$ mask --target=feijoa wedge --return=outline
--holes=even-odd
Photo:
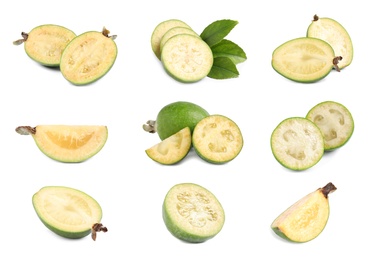
[[[153,146],[146,150],[146,154],[152,159],[160,164],[169,165],[175,164],[181,161],[187,155],[190,150],[191,146],[191,132],[189,127],[185,127],[185,128],[165,139],[161,142]]]
[[[225,220],[225,215],[223,207],[213,193],[201,186],[193,183],[181,183],[172,187],[165,196],[162,209],[163,213],[163,219],[166,226],[172,235],[184,241],[192,243],[199,243],[204,242],[214,237],[222,230]]]
[[[241,151],[243,146],[243,137],[239,127],[234,121],[227,117],[222,115],[210,115],[199,121],[195,127],[192,136],[192,144],[197,154],[204,160],[211,163],[218,164],[226,163],[236,158]]]
[[[321,131],[317,125],[310,120],[300,117],[292,117],[284,120],[278,124],[272,133],[270,142],[273,155],[280,164],[287,168],[294,170],[305,170],[315,165],[322,157],[324,153],[324,139]]]
[[[116,35],[109,36],[110,30],[109,32],[105,27],[102,32],[92,31],[86,32],[74,38],[66,47],[61,57],[60,68],[63,75],[68,81],[75,85],[87,85],[103,77],[111,69],[115,62],[117,55],[117,47],[115,41]]]
[[[338,62],[343,58],[339,56],[336,57],[333,48],[325,41],[317,38],[301,37],[286,42],[275,49],[272,55],[272,66],[274,70],[284,77],[297,82],[310,83],[318,81],[326,77],[334,67],[339,71]]]
[[[337,148],[342,147],[349,140],[353,133],[354,129],[354,121],[352,116],[349,110],[343,105],[337,102],[333,101],[325,101],[316,105],[307,113],[306,118],[310,120],[316,124],[320,129],[323,134],[324,138],[325,151],[333,150]]]
[[[23,38],[19,40],[12,42],[16,45],[24,44],[24,48],[26,53],[30,58],[39,63],[45,66],[58,67],[60,64],[61,55],[66,47],[77,35],[72,31],[62,26],[51,24],[44,24],[46,25],[41,25],[34,28],[28,33],[22,32],[21,34]]]
[[[102,209],[98,202],[91,196],[79,190],[73,188],[61,186],[45,186],[33,195],[32,200],[33,207],[42,223],[49,229],[58,235],[66,238],[77,239],[82,238],[90,234],[92,235],[92,239],[96,241],[96,233],[100,231],[106,232],[107,228],[103,226],[100,222],[102,218]]]
[[[336,56],[341,56],[343,59],[339,61],[338,66],[340,70],[350,65],[353,59],[353,46],[351,38],[347,31],[340,23],[333,19],[325,17],[321,18],[315,15],[313,21],[309,26],[307,30],[307,37],[319,38],[327,42],[331,45],[334,50]]]

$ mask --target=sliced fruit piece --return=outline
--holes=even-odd
[[[212,238],[218,234],[223,227],[225,220],[225,214],[222,206],[216,197],[209,191],[205,188],[199,185],[191,183],[182,183],[174,186],[169,190],[165,197],[163,204],[163,219],[167,228],[172,235],[184,241],[192,243],[200,243]]]
[[[243,136],[237,124],[227,117],[220,115],[210,115],[198,122],[192,135],[192,144],[197,154],[203,159],[208,162],[218,164],[226,163],[236,158],[241,151],[243,146]]]
[[[330,211],[328,195],[332,192],[336,190],[336,188],[332,183],[328,183],[327,185],[307,195],[295,203],[276,218],[271,225],[272,230],[281,237],[287,240],[300,243],[307,242],[317,237],[324,229],[328,221]]]
[[[66,47],[61,57],[60,68],[63,75],[68,81],[75,85],[85,85],[95,81],[107,74],[114,64],[117,56],[117,47],[114,40],[117,36],[109,36],[109,32],[105,27],[102,32],[92,31],[86,32],[74,38]]]
[[[202,119],[209,115],[209,114],[205,109],[198,105],[190,102],[182,101],[178,101],[169,104],[165,106],[158,112],[156,120],[148,120],[146,124],[143,125],[143,129],[150,133],[157,133],[162,141],[175,133],[188,126],[192,134],[196,124]]]
[[[350,65],[353,59],[353,46],[352,41],[348,32],[340,23],[333,19],[324,17],[325,18],[320,18],[315,14],[313,21],[309,26],[307,30],[307,37],[319,38],[329,43],[332,47],[334,49],[335,55],[340,56],[343,58],[338,64],[338,68],[342,69]]]
[[[301,37],[286,42],[275,49],[272,55],[272,66],[274,70],[284,77],[297,82],[310,83],[320,80],[326,77],[334,67],[339,71],[337,64],[343,58],[339,56],[335,56],[333,48],[326,42],[317,38]]]
[[[271,147],[273,155],[280,164],[287,168],[294,170],[305,170],[315,165],[322,157],[324,153],[324,139],[321,130],[310,120],[300,117],[292,117],[284,120],[273,130],[271,137]]]
[[[51,24],[44,24],[46,25],[41,25],[34,28],[28,33],[22,32],[21,35],[24,38],[13,42],[15,46],[24,43],[24,47],[25,51],[30,58],[39,63],[45,66],[56,67],[60,65],[60,61],[62,53],[65,48],[76,35],[74,32],[62,26]]]
[[[190,150],[191,146],[191,132],[189,127],[185,127],[185,128],[165,139],[161,142],[157,144],[146,150],[146,153],[150,158],[159,163],[167,165],[175,164],[181,161],[187,155]]]
[[[97,154],[102,149],[106,142],[108,137],[108,130],[106,126],[82,125],[40,125],[35,127],[25,126],[20,126],[16,128],[16,132],[23,135],[31,135],[39,149],[47,156],[55,160],[63,162],[81,162],[86,160]]]
[[[340,147],[347,143],[353,133],[354,129],[354,122],[353,118],[351,114],[347,108],[341,104],[333,101],[327,101],[319,103],[315,106],[307,113],[306,118],[310,120],[316,124],[320,129],[323,134],[324,138],[324,149],[327,151],[335,149]]]
[[[106,232],[107,228],[102,226],[100,222],[102,217],[102,208],[96,200],[87,194],[79,190],[73,188],[60,186],[45,186],[33,195],[32,200],[33,206],[40,220],[48,229],[61,236],[66,238],[77,239],[82,238],[92,233],[92,239],[96,240],[96,232],[102,231]]]
[[[173,36],[177,35],[178,34],[188,34],[193,35],[199,37],[199,35],[191,29],[186,27],[181,27],[177,26],[170,29],[165,33],[161,39],[160,46],[160,52],[162,52],[163,47],[166,42]]]
[[[161,58],[162,63],[166,71],[175,79],[182,82],[191,83],[196,82],[206,77],[209,73],[213,65],[213,54],[210,47],[198,36],[187,34],[179,34],[170,38],[164,45],[162,49]]]
[[[151,46],[154,53],[158,59],[161,59],[160,43],[162,38],[166,32],[170,29],[174,27],[182,27],[191,28],[188,24],[180,20],[176,19],[169,19],[158,24],[155,28],[151,36]]]

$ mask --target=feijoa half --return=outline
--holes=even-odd
[[[72,31],[62,26],[53,24],[46,24],[35,27],[29,33],[21,32],[23,39],[17,40],[12,43],[16,45],[24,44],[24,48],[27,55],[33,60],[45,66],[56,67],[60,65],[61,56],[63,52],[66,47],[77,35]]]
[[[35,127],[25,126],[20,126],[16,128],[16,132],[22,135],[31,135],[33,138],[37,146],[44,154],[53,159],[62,162],[68,162],[75,163],[84,161],[94,156],[102,149],[106,142],[108,137],[108,131],[107,126],[99,125],[39,125]]]
[[[278,124],[272,133],[270,142],[273,155],[280,164],[289,169],[296,170],[305,170],[315,165],[322,157],[324,153],[324,140],[322,132],[317,125],[310,120],[300,117],[292,117],[284,120]]]
[[[204,242],[214,237],[222,230],[225,220],[225,213],[223,207],[213,193],[201,186],[193,183],[180,183],[172,187],[165,196],[162,208],[164,223],[172,235],[181,240],[192,243],[199,243]]]
[[[274,70],[284,77],[297,82],[308,83],[316,82],[326,77],[331,71],[334,68],[339,71],[338,64],[342,57],[340,56],[336,56],[333,49],[330,44],[323,40],[317,38],[305,37],[302,37],[293,39],[282,44],[273,51],[272,58],[272,66]]]
[[[42,223],[49,229],[58,235],[66,238],[79,239],[91,234],[93,240],[96,240],[96,232],[102,231],[106,233],[107,229],[100,222],[102,218],[102,209],[99,203],[92,197],[84,192],[70,187],[58,186],[45,186],[35,193],[32,198],[33,207]]]
[[[107,74],[114,64],[117,56],[117,46],[115,42],[116,35],[109,36],[110,31],[105,28],[101,31],[103,32],[93,31],[86,32],[74,38],[66,47],[61,56],[60,69],[63,76],[70,82],[75,85],[87,85],[101,78],[106,74]]]
[[[350,36],[346,29],[340,23],[333,19],[326,17],[321,18],[314,14],[314,18],[307,30],[307,37],[319,38],[325,41],[331,45],[334,50],[336,56],[341,56],[343,59],[339,61],[338,66],[340,70],[350,65],[353,59],[353,54],[354,54],[352,41]]]
[[[222,115],[209,115],[198,122],[192,134],[192,144],[197,154],[204,160],[211,163],[220,164],[228,162],[236,158],[241,151],[244,143],[242,134],[239,127],[234,121],[227,117]]]
[[[316,105],[307,113],[306,118],[310,120],[316,124],[320,129],[324,137],[324,148],[326,151],[333,150],[337,148],[342,147],[351,137],[353,133],[354,129],[354,121],[352,116],[349,110],[343,105],[337,102],[333,101],[325,101]]]

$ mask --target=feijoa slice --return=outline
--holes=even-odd
[[[289,169],[296,170],[305,170],[315,165],[322,157],[324,153],[324,139],[321,131],[317,125],[310,120],[300,117],[292,117],[284,120],[278,124],[272,133],[270,142],[273,155],[280,164]]]
[[[21,34],[23,38],[14,42],[15,46],[24,43],[24,48],[26,53],[30,58],[39,63],[45,66],[56,67],[60,65],[61,56],[63,52],[66,47],[77,35],[72,31],[62,26],[53,24],[46,24],[35,27],[28,33],[22,32]]]
[[[214,237],[222,230],[225,220],[225,213],[223,207],[213,193],[201,186],[193,183],[180,183],[172,187],[165,196],[162,209],[163,213],[163,219],[166,226],[172,235],[184,241],[192,243],[199,243],[204,242]]]
[[[339,61],[338,66],[341,70],[342,69],[350,65],[353,59],[353,46],[351,38],[349,34],[345,28],[340,23],[333,19],[326,17],[321,18],[315,15],[313,21],[309,26],[307,30],[307,37],[319,38],[327,42],[331,45],[334,50],[336,56],[341,56],[343,59]]]
[[[227,117],[222,115],[210,115],[199,121],[194,129],[192,136],[192,144],[197,154],[204,160],[211,163],[220,164],[228,162],[236,158],[241,151],[243,146],[243,137],[239,127],[234,121]]]
[[[170,29],[165,33],[161,39],[160,46],[160,52],[162,52],[163,47],[166,42],[173,36],[177,35],[178,34],[190,34],[199,37],[199,35],[191,29],[190,28],[177,26]]]
[[[297,82],[310,83],[318,81],[326,77],[334,67],[339,70],[337,64],[343,58],[339,56],[336,58],[333,48],[325,41],[320,39],[308,37],[303,37],[299,38],[293,39],[284,43],[275,49],[272,55],[272,66],[274,70],[284,77]]]
[[[63,75],[68,81],[75,85],[87,85],[103,77],[111,69],[115,62],[117,55],[117,46],[114,40],[115,40],[116,36],[109,36],[110,30],[109,32],[105,27],[102,32],[94,31],[86,32],[74,38],[66,47],[61,57],[60,68]]]
[[[349,140],[353,133],[354,129],[354,121],[352,116],[349,110],[343,105],[337,102],[333,101],[325,101],[316,105],[307,113],[306,117],[317,125],[320,129],[323,134],[324,138],[324,148],[326,151],[335,149],[343,146]]]
[[[102,209],[98,202],[91,196],[79,190],[70,187],[60,186],[45,186],[33,195],[32,200],[33,206],[40,220],[48,229],[61,236],[66,238],[77,239],[82,238],[90,234],[91,234],[94,241],[96,238],[96,232],[101,231],[107,232],[107,230],[100,222],[102,218]]]

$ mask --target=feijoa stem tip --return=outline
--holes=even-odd
[[[95,223],[92,227],[91,236],[94,241],[95,241],[97,236],[97,232],[106,232],[109,230],[105,227],[104,227],[102,223]]]
[[[157,132],[156,125],[156,121],[154,120],[149,120],[146,122],[147,123],[143,125],[143,128],[146,132],[151,133],[155,133]]]
[[[325,197],[326,198],[328,198],[328,194],[335,191],[337,189],[334,185],[334,184],[330,182],[322,188],[321,187],[321,191]]]
[[[28,34],[24,32],[22,32],[21,35],[23,38],[15,41],[12,43],[15,45],[19,45],[26,41],[27,41],[28,37]]]
[[[333,61],[334,68],[339,72],[340,72],[340,69],[338,65],[339,61],[341,61],[343,59],[342,56],[338,56],[334,58]]]
[[[15,129],[15,130],[18,134],[23,135],[31,135],[36,133],[36,127],[26,126],[20,126]]]

